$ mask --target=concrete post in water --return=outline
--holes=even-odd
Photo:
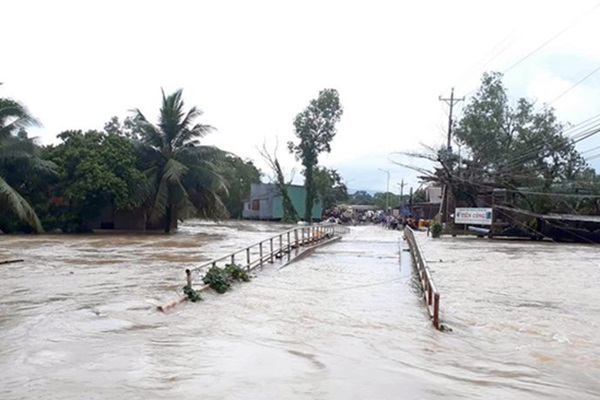
[[[246,251],[247,268],[248,270],[250,267],[250,248],[247,248]]]
[[[231,264],[235,264],[235,254],[232,254],[231,257]]]
[[[190,269],[186,269],[185,271],[186,275],[186,283],[187,287],[192,288],[192,282],[191,273]]]

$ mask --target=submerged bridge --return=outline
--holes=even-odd
[[[216,267],[225,269],[230,266],[248,272],[277,263],[280,269],[313,254],[322,246],[340,241],[343,236],[350,236],[347,240],[323,250],[319,255],[328,256],[327,263],[340,262],[343,266],[352,265],[360,261],[368,278],[382,263],[396,265],[399,269],[395,277],[380,284],[392,283],[401,280],[409,282],[414,278],[415,285],[420,289],[421,293],[410,293],[409,298],[414,300],[421,296],[434,326],[437,330],[444,328],[439,319],[440,295],[433,281],[428,265],[413,231],[410,227],[406,227],[403,232],[389,231],[371,226],[367,229],[355,228],[353,233],[349,227],[336,224],[301,226],[280,233],[218,258],[214,259],[186,272],[187,283],[185,288],[192,288],[195,276],[197,282],[211,269]],[[158,311],[166,312],[191,298],[188,292],[170,303],[156,307]],[[203,282],[198,285],[193,293],[207,291],[212,286]],[[373,228],[386,232],[385,239],[371,236]],[[353,259],[349,260],[348,254],[352,255]]]

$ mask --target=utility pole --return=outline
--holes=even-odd
[[[385,209],[386,215],[389,211],[389,187],[390,175],[390,171],[379,168],[379,170],[386,173],[387,175],[387,181],[386,200],[386,211]]]
[[[445,98],[439,97],[439,100],[444,102],[449,105],[448,137],[447,138],[447,150],[446,154],[447,160],[449,164],[448,169],[452,172],[452,144],[453,114],[453,108],[455,104],[461,101],[464,101],[464,97],[460,98],[454,98],[454,88],[452,88],[450,98]],[[445,183],[443,190],[442,213],[442,222],[449,222],[449,217],[450,189],[449,185]]]
[[[403,187],[407,185],[407,184],[404,183],[404,179],[402,179],[401,183],[396,184],[400,187],[400,204],[404,203],[403,202]]]
[[[464,101],[464,97],[460,98],[454,98],[454,88],[451,89],[451,94],[450,98],[443,98],[439,95],[439,100],[444,102],[449,105],[449,114],[448,131],[447,144],[448,158],[452,153],[452,147],[451,142],[452,138],[453,118],[453,109],[454,105],[461,101]]]

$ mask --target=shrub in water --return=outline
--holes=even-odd
[[[202,299],[200,295],[192,288],[186,285],[186,286],[183,287],[183,291],[190,301],[194,302],[201,301]]]
[[[203,278],[203,282],[208,285],[218,293],[223,294],[229,289],[230,285],[228,277],[224,270],[215,266],[212,266]]]
[[[226,264],[224,271],[225,273],[231,280],[249,282],[250,278],[247,272],[241,267],[235,264]]]
[[[433,238],[438,238],[441,236],[443,228],[441,224],[439,222],[435,222],[431,227],[431,233]]]

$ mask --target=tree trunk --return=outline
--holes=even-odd
[[[305,170],[305,180],[306,200],[305,205],[304,220],[309,223],[313,222],[312,221],[312,209],[314,204],[313,171],[313,166],[307,166]]]
[[[172,216],[172,206],[170,205],[169,204],[166,208],[165,221],[165,225],[164,232],[166,233],[170,233]]]

